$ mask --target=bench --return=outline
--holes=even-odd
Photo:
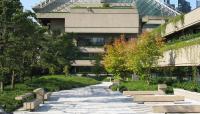
[[[41,100],[37,99],[27,102],[24,102],[23,104],[23,108],[26,110],[30,110],[31,111],[37,109],[42,102]]]
[[[30,110],[30,111],[34,110],[38,108],[40,104],[44,103],[44,100],[48,100],[51,94],[51,92],[47,92],[46,94],[43,88],[39,88],[37,89],[36,89],[32,92],[34,93],[28,93],[15,97],[15,101],[16,100],[24,102],[23,105],[23,110]],[[34,98],[35,96],[36,94],[36,98],[34,99],[30,99],[31,97]]]
[[[153,106],[153,112],[156,113],[163,113],[167,114],[168,113],[200,113],[200,105],[165,105],[163,106]]]
[[[143,95],[139,96],[135,96],[134,98],[134,102],[144,103],[145,102],[169,102],[184,101],[185,99],[185,97],[183,96],[169,95]]]

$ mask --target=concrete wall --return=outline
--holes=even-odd
[[[169,35],[177,31],[179,31],[186,28],[196,24],[200,24],[200,8],[198,8],[196,9],[191,12],[187,14],[185,14],[184,19],[184,24],[180,23],[182,22],[180,21],[175,25],[172,23],[171,23],[167,25],[165,35]]]
[[[158,65],[161,66],[199,66],[200,64],[200,45],[192,45],[194,46],[190,46],[182,48],[175,50],[170,50],[163,53],[163,57],[162,58],[158,60]]]
[[[138,10],[133,8],[131,9],[92,9],[85,8],[81,9],[71,9],[71,13],[38,13],[36,14],[38,19],[44,19],[48,20],[57,19],[65,19],[65,32],[67,32],[72,33],[70,32],[79,33],[137,33],[135,34],[139,33],[139,15],[137,11]]]

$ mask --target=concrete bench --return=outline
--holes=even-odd
[[[33,91],[36,95],[36,99],[38,99],[42,101],[43,103],[44,101],[45,92],[43,88],[39,88],[37,89],[36,89]]]
[[[15,97],[15,100],[22,101],[24,101],[31,97],[35,96],[34,95],[33,93],[24,93],[26,94]]]
[[[51,92],[47,92],[46,94],[45,92],[44,99],[44,100],[48,100],[50,97],[52,93]]]
[[[185,99],[185,97],[183,96],[167,95],[142,95],[144,96],[140,95],[142,96],[135,96],[134,98],[134,102],[144,103],[145,102],[171,102],[180,101],[184,101]]]
[[[142,95],[163,95],[164,93],[160,91],[123,91],[123,95],[133,96]]]
[[[31,111],[37,109],[42,102],[41,100],[37,99],[27,102],[24,102],[23,104],[23,108],[26,110],[30,110]]]
[[[156,113],[163,113],[167,114],[168,113],[200,113],[200,105],[165,105],[163,106],[153,106],[153,112]]]

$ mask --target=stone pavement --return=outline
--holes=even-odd
[[[16,112],[13,114],[152,114],[152,109],[150,105],[140,104],[134,103],[132,98],[130,97],[124,96],[120,93],[118,92],[114,92],[109,89],[109,86],[112,84],[108,82],[104,82],[104,83],[87,87],[74,89],[72,90],[68,90],[56,92],[53,93],[50,99],[51,100],[44,103],[46,104],[41,105],[39,109],[34,112]]]

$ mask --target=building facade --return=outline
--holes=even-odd
[[[196,6],[197,8],[200,7],[200,0],[197,0],[196,2]]]
[[[187,13],[191,11],[191,7],[190,2],[189,2],[185,0],[178,0],[178,10],[183,13]]]
[[[72,62],[71,67],[72,65],[71,72],[74,73],[91,73],[95,66],[95,60],[97,56],[102,54],[105,52],[104,45],[113,42],[117,37],[118,39],[122,35],[128,40],[137,37],[137,35],[144,31],[149,31],[156,27],[165,22],[163,17],[170,16],[174,16],[180,14],[169,7],[154,0],[47,0],[32,8],[36,13],[39,22],[44,26],[48,26],[52,30],[59,30],[63,32],[75,34],[73,38],[76,46],[80,49],[80,56],[76,57],[78,58]],[[143,7],[146,5],[151,7]]]

